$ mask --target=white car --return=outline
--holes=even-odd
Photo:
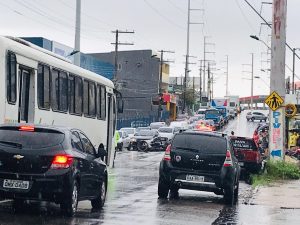
[[[119,130],[120,139],[119,139],[117,144],[118,150],[122,151],[123,148],[127,148],[128,149],[130,145],[130,141],[131,139],[127,133],[127,132]]]
[[[174,127],[160,127],[158,130],[160,138],[161,137],[165,137],[169,139],[167,140],[172,140],[175,134],[175,133],[179,132],[180,128]]]
[[[126,127],[122,128],[121,127],[120,131],[125,131],[128,135],[131,139],[132,138],[136,132],[136,128]]]
[[[166,123],[164,122],[154,122],[150,124],[151,131],[152,130],[157,130],[161,127],[167,126],[166,125]]]
[[[169,127],[173,128],[188,129],[189,126],[187,121],[173,121],[171,122]]]

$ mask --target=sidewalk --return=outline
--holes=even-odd
[[[290,209],[300,209],[300,180],[294,180],[290,181],[284,181],[271,184],[273,185],[259,187],[257,188],[256,193],[254,193],[253,197],[250,201],[250,204],[266,206],[270,206],[285,209],[283,208]]]

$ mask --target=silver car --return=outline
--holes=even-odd
[[[247,121],[248,121],[252,120],[250,121],[259,120],[261,123],[261,121],[265,121],[266,123],[267,119],[267,116],[264,114],[260,112],[248,112],[246,116]]]

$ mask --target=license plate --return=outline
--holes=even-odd
[[[239,162],[240,167],[241,166],[244,166],[244,162]]]
[[[204,176],[190,175],[186,175],[186,181],[200,182],[204,182]]]
[[[26,190],[29,189],[29,181],[15,180],[13,180],[5,179],[3,183],[3,187],[6,188],[18,189],[22,189]]]

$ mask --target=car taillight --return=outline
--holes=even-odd
[[[165,154],[163,160],[166,161],[170,161],[171,159],[170,153],[171,151],[171,145],[168,145],[165,151]]]
[[[68,155],[56,155],[53,160],[51,166],[52,169],[66,169],[70,167],[73,161],[73,157],[72,157]]]
[[[34,131],[34,127],[32,126],[20,126],[19,129],[19,131],[26,131],[33,132]]]
[[[225,162],[224,160],[224,165],[222,166],[226,167],[229,167],[233,165],[231,154],[229,150],[227,150],[226,155]]]

